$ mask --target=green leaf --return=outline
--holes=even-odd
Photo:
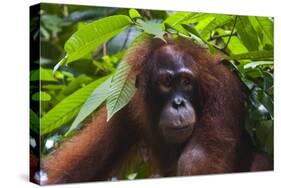
[[[53,81],[57,82],[57,81],[54,76],[51,69],[47,69],[40,67],[40,69],[38,70],[32,71],[30,77],[30,81],[34,81],[38,80],[45,81]]]
[[[82,74],[72,80],[67,85],[62,88],[56,96],[57,101],[58,100],[62,99],[71,94],[82,87],[83,87],[93,81],[93,79],[92,78],[87,76],[83,74]]]
[[[273,96],[273,90],[274,86],[273,84],[274,78],[273,74],[267,71],[262,71],[263,79],[264,80],[263,85],[263,90],[265,90],[269,95]]]
[[[135,77],[134,77],[128,73],[130,73],[130,65],[124,61],[122,61],[118,67],[115,74],[113,76],[110,88],[110,94],[107,100],[106,107],[107,105],[107,121],[109,121],[112,117],[112,116],[126,105],[127,105],[135,93],[136,90],[135,85]]]
[[[203,47],[203,45],[207,45],[208,46],[211,53],[217,52],[216,51],[216,50],[212,45],[212,44],[200,36],[200,35],[194,27],[184,24],[182,24],[182,26],[191,36],[191,37],[201,44]],[[177,29],[179,29],[178,27]]]
[[[68,63],[78,59],[84,56],[92,50],[96,48],[100,45],[107,41],[111,38],[127,28],[132,23],[131,19],[127,16],[123,15],[114,15],[116,16],[111,16],[103,18],[88,24],[80,29],[71,36],[65,44],[64,48],[68,56],[67,61]]]
[[[263,45],[268,44],[273,45],[274,41],[273,34],[273,23],[268,17],[264,17],[250,16],[249,19],[251,23],[256,31],[260,39],[263,43]]]
[[[53,70],[53,74],[55,74],[55,73],[59,68],[60,66],[66,64],[68,60],[68,55],[67,55],[62,59],[54,66]]]
[[[141,18],[141,16],[137,10],[135,9],[130,9],[129,12],[129,16],[134,20],[140,18]]]
[[[254,51],[259,49],[259,43],[258,39],[257,34],[247,16],[238,16],[237,19],[236,28],[238,36],[245,46],[246,46],[249,51]]]
[[[46,114],[41,118],[41,134],[43,135],[48,133],[68,122],[75,117],[79,111],[81,107],[92,91],[101,84],[104,80],[108,78],[109,77],[104,77],[102,78],[97,80],[78,90],[71,95],[67,97],[58,104],[53,108]]]
[[[248,52],[248,50],[237,36],[234,35],[230,36],[231,32],[232,31],[221,29],[223,28],[220,28],[215,31],[219,33],[217,34],[223,37],[220,38],[223,39],[224,44],[224,48],[228,41],[227,49],[230,50],[230,54],[237,54],[244,53]],[[229,37],[231,37],[230,39],[229,41]]]
[[[127,178],[127,179],[132,180],[136,179],[136,178],[138,174],[139,173],[132,173],[128,175]]]
[[[189,25],[183,24],[182,23],[183,28],[190,33],[193,34],[198,37],[201,38],[199,33],[198,33],[196,29],[193,29],[195,28]]]
[[[231,54],[230,57],[232,59],[238,60],[245,59],[259,60],[272,59],[273,57],[273,51],[269,50],[262,50],[258,51],[253,51],[245,53],[237,54]]]
[[[214,18],[214,16],[209,15],[209,16],[199,21],[198,22],[195,27],[196,30],[200,32],[202,32],[202,31]]]
[[[39,126],[40,124],[38,115],[31,109],[30,110],[30,129],[36,133],[39,133]]]
[[[185,35],[186,35],[190,34],[186,31],[189,30],[190,30],[191,34],[193,31],[195,35],[198,36],[198,35],[197,31],[192,28],[192,27],[188,25],[189,23],[188,21],[192,18],[198,16],[202,14],[196,13],[192,13],[178,12],[176,13],[171,15],[163,22],[166,28],[166,29],[171,28]],[[186,27],[186,28],[183,27],[183,23]]]
[[[173,27],[177,25],[181,25],[183,22],[188,20],[192,17],[198,13],[191,13],[181,12],[177,12],[173,14],[168,17],[164,22],[164,24],[166,24],[170,26],[171,27]]]
[[[234,21],[233,16],[223,16],[219,15],[221,16],[217,16],[210,22],[209,23],[201,32],[200,34],[202,38],[207,39],[209,37],[209,33],[215,30],[216,28],[221,27]]]
[[[258,101],[266,108],[270,115],[272,119],[272,121],[274,116],[273,111],[273,102],[271,97],[264,92],[265,91],[260,90],[259,92],[258,90],[257,97]]]
[[[231,52],[233,54],[247,53],[248,51],[247,49],[243,44],[240,39],[236,36],[231,36],[231,38],[227,46],[227,47]],[[226,44],[228,40],[228,37],[226,37],[223,39],[225,43]]]
[[[141,29],[146,33],[153,35],[157,38],[159,38],[165,41],[163,37],[165,33],[165,30],[164,32],[162,23],[158,23],[154,21],[145,21],[145,22],[141,20],[142,21],[138,20],[138,24],[139,23],[141,27],[139,28]]]
[[[244,69],[251,68],[256,68],[257,66],[266,65],[273,65],[273,61],[254,61],[256,62],[252,62],[244,65]]]
[[[185,24],[195,23],[200,22],[203,20],[207,19],[211,17],[212,19],[215,15],[214,14],[198,13],[193,13],[181,12],[177,12],[173,14],[171,14],[165,21],[164,19],[164,24],[166,24],[170,26],[170,27],[174,27],[178,25]]]
[[[106,99],[110,93],[109,94],[110,85],[112,78],[113,77],[110,77],[103,83],[96,88],[88,98],[87,100],[82,107],[79,113],[76,117],[70,128],[66,134],[66,135],[68,134],[78,126],[82,121],[99,107]]]
[[[50,101],[52,97],[46,92],[42,91],[38,92],[37,92],[32,95],[32,100],[37,101]]]

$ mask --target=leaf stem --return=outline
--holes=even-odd
[[[238,16],[235,16],[234,24],[233,25],[230,35],[226,44],[223,50],[227,50],[226,49],[229,43],[234,32],[234,31],[237,21]]]

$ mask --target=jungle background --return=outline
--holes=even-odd
[[[40,142],[31,136],[31,147],[40,145],[40,152],[43,157],[54,149],[63,141],[74,135],[88,118],[81,118],[73,128],[73,122],[80,116],[83,106],[95,89],[102,85],[109,76],[117,72],[118,66],[127,50],[136,37],[143,33],[147,33],[160,38],[165,31],[188,38],[208,48],[211,53],[223,53],[230,63],[228,67],[239,76],[245,86],[248,97],[248,116],[245,126],[257,151],[264,152],[273,158],[273,98],[274,94],[273,75],[274,70],[273,61],[274,38],[273,33],[274,19],[270,17],[242,16],[228,15],[151,10],[139,10],[120,8],[96,7],[72,5],[41,4],[40,18],[34,17],[31,21],[31,35],[34,40],[40,40],[40,59],[31,63],[39,64],[39,69],[30,71],[31,91],[31,100],[40,104],[40,111],[31,106],[30,112],[31,128],[32,135],[40,135]],[[101,44],[92,48],[86,53],[68,63],[61,63],[68,53],[65,45],[76,31],[82,30],[94,21],[114,15],[125,15],[131,18],[134,23],[114,35]],[[111,178],[132,179],[150,177],[149,164],[144,161],[127,168],[120,176]],[[85,36],[90,33],[81,33]],[[38,127],[39,121],[42,127]],[[70,127],[72,131],[68,134]],[[40,86],[35,83],[40,82]]]

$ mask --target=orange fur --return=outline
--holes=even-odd
[[[167,38],[167,43],[157,39],[145,39],[135,47],[129,50],[128,54],[125,59],[132,67],[132,75],[140,75],[144,79],[148,79],[150,62],[149,60],[155,50],[164,45],[173,45],[178,53],[187,53],[194,59],[196,63],[192,69],[198,75],[199,89],[199,93],[197,97],[197,104],[202,109],[198,117],[194,132],[191,137],[184,145],[176,146],[163,143],[148,127],[152,125],[151,118],[159,113],[154,111],[150,108],[151,103],[144,98],[144,94],[146,91],[146,82],[140,83],[139,89],[129,104],[115,115],[111,121],[106,123],[106,112],[104,107],[96,113],[94,119],[73,138],[61,144],[61,146],[43,160],[42,168],[48,175],[48,181],[44,184],[49,184],[98,180],[106,180],[112,170],[120,160],[125,157],[131,146],[138,142],[139,138],[145,140],[147,146],[151,148],[154,158],[160,169],[162,176],[183,175],[189,175],[232,172],[249,171],[252,159],[252,153],[249,140],[243,127],[245,112],[245,108],[244,104],[245,100],[239,79],[224,65],[220,62],[222,57],[210,55],[207,50],[197,45],[190,41],[183,39],[176,40]]]

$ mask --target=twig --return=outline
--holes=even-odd
[[[237,18],[239,17],[235,16],[234,24],[231,31],[230,35],[226,44],[224,48],[222,49],[225,50],[226,50],[227,47],[233,34],[237,21]]]
[[[209,38],[208,41],[215,40],[220,38],[227,37],[236,36],[237,34],[238,33],[234,33],[232,34],[227,34],[214,36]]]
[[[131,26],[128,30],[127,35],[125,39],[121,48],[122,51],[126,46],[127,41],[128,43],[128,39],[130,35],[131,30]]]
[[[106,43],[103,43],[103,56],[106,56],[107,54],[107,48]]]

